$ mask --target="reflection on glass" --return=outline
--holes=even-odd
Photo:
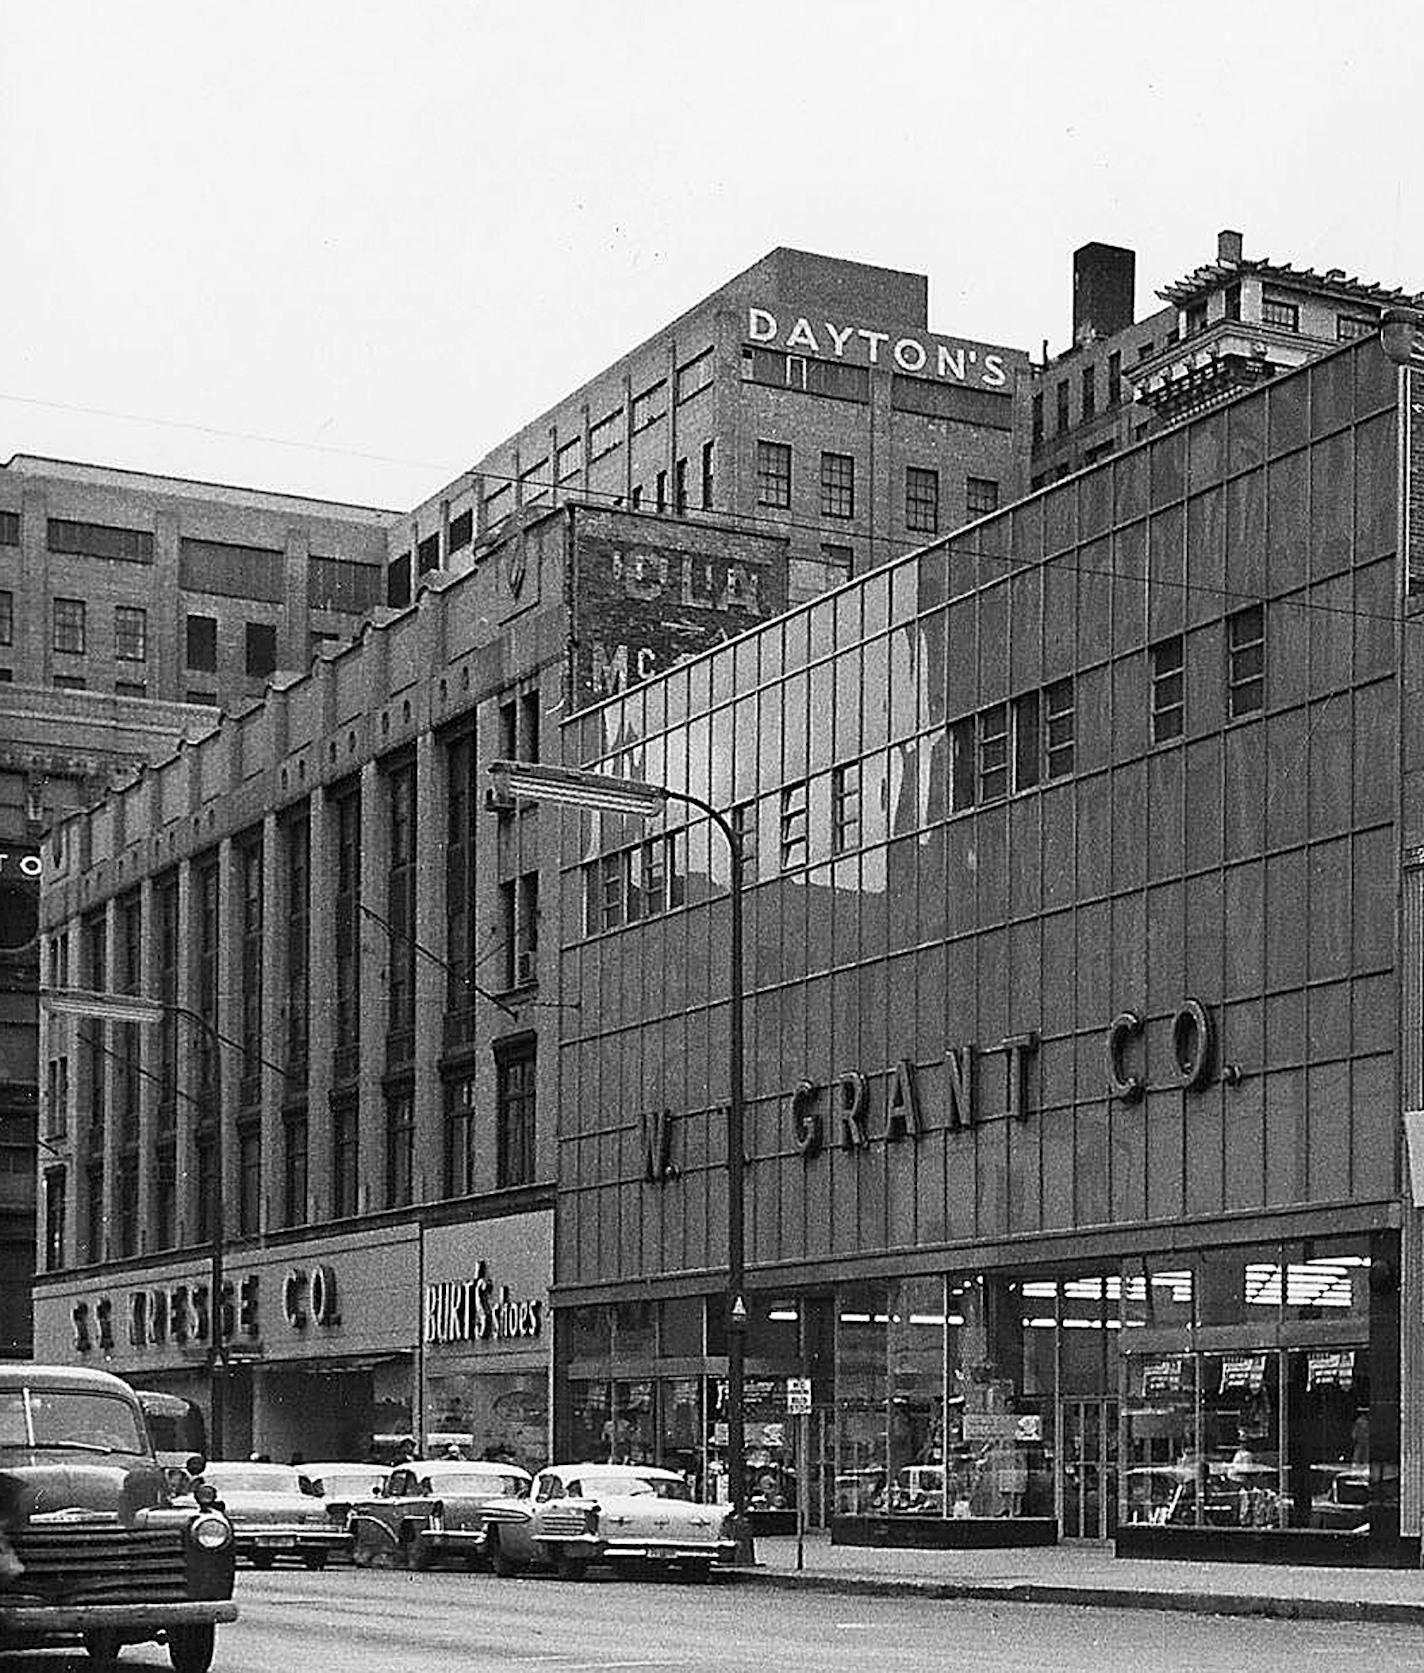
[[[1197,1489],[1201,1478],[1195,1402],[1196,1357],[1189,1353],[1132,1356],[1127,1362],[1126,1395],[1123,1409],[1125,1449],[1124,1490],[1125,1518],[1128,1523],[1160,1524],[1195,1521]]]

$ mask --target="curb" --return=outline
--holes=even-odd
[[[1057,1585],[1028,1582],[1001,1585],[901,1577],[892,1579],[861,1575],[835,1575],[739,1569],[725,1577],[771,1589],[803,1590],[875,1597],[906,1595],[927,1599],[1148,1610],[1171,1613],[1424,1626],[1424,1602],[1293,1597],[1277,1595],[1183,1591],[1124,1587]]]

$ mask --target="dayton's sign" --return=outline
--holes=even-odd
[[[924,334],[889,331],[838,322],[811,315],[777,314],[763,307],[747,308],[747,339],[753,344],[856,364],[888,367],[908,375],[980,385],[990,390],[1007,390],[1009,379],[1002,353]]]

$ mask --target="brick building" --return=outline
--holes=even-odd
[[[466,1434],[542,1463],[547,1439],[548,1335],[543,1320],[552,1268],[552,1111],[557,1103],[557,1053],[540,1048],[561,1008],[540,929],[561,910],[537,811],[497,816],[486,809],[485,762],[549,749],[560,716],[785,609],[786,540],[733,528],[574,504],[524,518],[462,575],[446,576],[209,733],[61,825],[45,843],[44,954],[50,985],[153,995],[171,1009],[157,1029],[52,1018],[42,1048],[47,1084],[35,1349],[44,1358],[103,1364],[206,1403],[215,1235],[232,1311],[224,1431],[228,1450],[362,1457],[379,1434]],[[643,888],[680,899],[696,857],[673,845],[649,853]]]
[[[393,538],[387,599],[402,604],[425,572],[466,566],[482,537],[509,517],[574,495],[608,505],[735,522],[755,531],[784,532],[791,543],[791,597],[805,598],[1016,497],[1027,481],[1024,433],[1026,355],[1019,350],[941,335],[928,327],[928,286],[923,276],[783,248],[769,253],[485,455],[469,472],[416,509]]]

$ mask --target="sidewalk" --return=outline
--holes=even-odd
[[[737,1583],[777,1587],[799,1587],[862,1595],[909,1595],[1022,1603],[1075,1604],[1199,1613],[1416,1624],[1424,1627],[1424,1570],[1335,1568],[1117,1559],[1110,1548],[1064,1546],[1035,1548],[935,1551],[831,1545],[827,1533],[806,1535],[803,1570],[797,1570],[797,1542],[793,1535],[756,1538],[757,1568],[737,1571]]]

